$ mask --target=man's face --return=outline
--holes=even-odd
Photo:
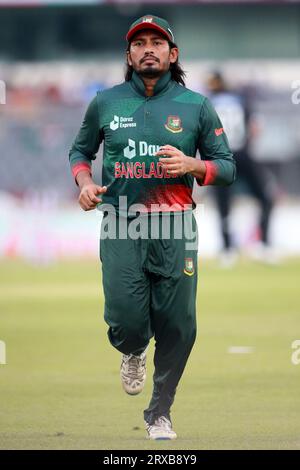
[[[152,78],[158,77],[170,69],[170,63],[175,63],[178,57],[178,49],[174,48],[170,49],[169,43],[165,37],[158,32],[151,30],[143,30],[135,35],[130,45],[130,49],[127,55],[128,64],[133,67],[136,72],[142,76]]]
[[[224,84],[222,80],[214,75],[210,75],[212,76],[209,76],[207,82],[207,86],[208,90],[212,93],[217,93],[223,90],[224,90]]]

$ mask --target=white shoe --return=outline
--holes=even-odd
[[[142,354],[137,356],[132,354],[128,355],[123,354],[122,359],[120,373],[122,385],[125,392],[131,395],[135,395],[140,393],[143,389],[145,384],[146,378],[146,350]]]
[[[151,425],[145,421],[146,427],[146,429],[148,433],[148,439],[155,440],[172,440],[177,438],[177,437],[176,433],[172,430],[172,424],[170,420],[166,417],[164,416],[160,416],[155,420],[154,424]]]
[[[271,265],[276,265],[280,264],[281,260],[281,258],[278,252],[273,248],[262,242],[258,242],[255,244],[250,249],[249,248],[247,253],[249,258],[255,261]]]

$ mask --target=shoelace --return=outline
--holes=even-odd
[[[153,424],[152,425],[148,425],[148,430],[151,430],[152,428],[159,427],[169,431],[171,430],[171,423],[166,417],[162,416],[158,418],[157,418]]]
[[[127,375],[131,378],[136,378],[136,376],[141,376],[142,378],[143,373],[144,359],[137,356],[132,355],[128,356],[124,360],[124,361],[127,367],[126,374]]]

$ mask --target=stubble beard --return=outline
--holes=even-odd
[[[149,79],[155,78],[159,78],[163,73],[163,71],[158,70],[150,66],[144,69],[139,71],[138,74],[139,75],[143,78],[151,78]]]

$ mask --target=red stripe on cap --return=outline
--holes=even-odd
[[[87,163],[77,163],[79,164],[75,164],[72,168],[72,173],[74,177],[75,179],[76,177],[80,171],[89,171],[90,175],[91,173],[91,166]]]
[[[130,30],[129,31],[126,36],[126,40],[129,41],[135,33],[141,30],[148,29],[153,29],[158,31],[165,36],[171,41],[173,41],[173,39],[171,35],[166,31],[155,23],[146,22],[142,22]]]

